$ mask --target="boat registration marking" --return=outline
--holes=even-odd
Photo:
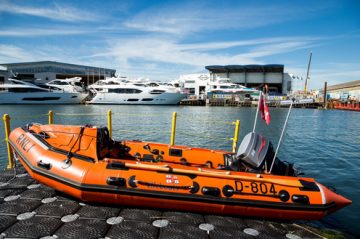
[[[277,192],[273,183],[268,183],[249,181],[235,181],[235,186],[237,194],[238,193],[243,193],[262,194],[267,194],[276,195]]]

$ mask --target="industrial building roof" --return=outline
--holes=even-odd
[[[355,80],[357,81],[346,82],[348,83],[343,83],[335,85],[329,86],[327,87],[327,91],[338,90],[349,88],[359,87],[360,90],[360,80]]]
[[[283,73],[284,69],[284,65],[278,64],[268,64],[266,65],[218,65],[214,65],[206,66],[205,68],[210,71],[215,73],[236,72],[276,72]]]
[[[10,63],[6,63],[0,64],[0,66],[4,66],[8,68],[9,69],[17,67],[27,66],[31,65],[35,66],[42,65],[40,66],[47,65],[54,65],[71,67],[90,68],[98,69],[99,67],[90,66],[80,65],[75,64],[65,63],[54,61],[39,61],[35,62],[28,62]],[[103,68],[102,66],[102,69],[104,69],[112,71],[116,71],[115,69]]]

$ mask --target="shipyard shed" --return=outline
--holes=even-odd
[[[291,90],[291,82],[292,78],[289,74],[284,72],[284,65],[276,64],[269,64],[267,65],[213,65],[204,67],[210,72],[210,81],[216,81],[217,78],[228,78],[230,82],[243,85],[250,88],[257,88],[262,87],[267,84],[271,92],[285,94]]]
[[[360,80],[356,80],[356,81],[347,82],[347,83],[338,84],[330,86],[327,87],[327,98],[337,100],[349,100],[360,101]],[[324,94],[324,89],[320,89],[320,95]]]
[[[2,66],[7,68],[9,78],[14,77],[25,80],[30,80],[39,79],[39,83],[45,83],[57,79],[62,79],[76,77],[81,77],[83,82],[87,85],[97,81],[106,77],[110,77],[115,75],[116,70],[112,69],[91,66],[72,64],[53,61],[40,61],[36,62],[32,62],[10,63],[0,64]],[[8,78],[3,78],[6,80]],[[1,71],[0,76],[1,78]]]

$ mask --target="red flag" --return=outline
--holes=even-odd
[[[262,93],[260,94],[261,96],[259,100],[259,110],[261,113],[261,118],[265,121],[267,125],[269,125],[271,120],[270,115],[267,104],[266,103],[266,99],[264,94]]]

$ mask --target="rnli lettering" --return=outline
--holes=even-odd
[[[25,152],[29,152],[32,147],[36,145],[30,142],[32,141],[26,137],[25,134],[21,134],[16,140],[16,142]]]
[[[166,183],[169,184],[179,184],[180,182],[180,181],[176,175],[166,175]]]
[[[261,194],[271,194],[275,195],[277,193],[275,189],[275,187],[273,183],[272,183],[252,182],[242,181],[235,181],[235,184],[236,192],[241,193]]]

